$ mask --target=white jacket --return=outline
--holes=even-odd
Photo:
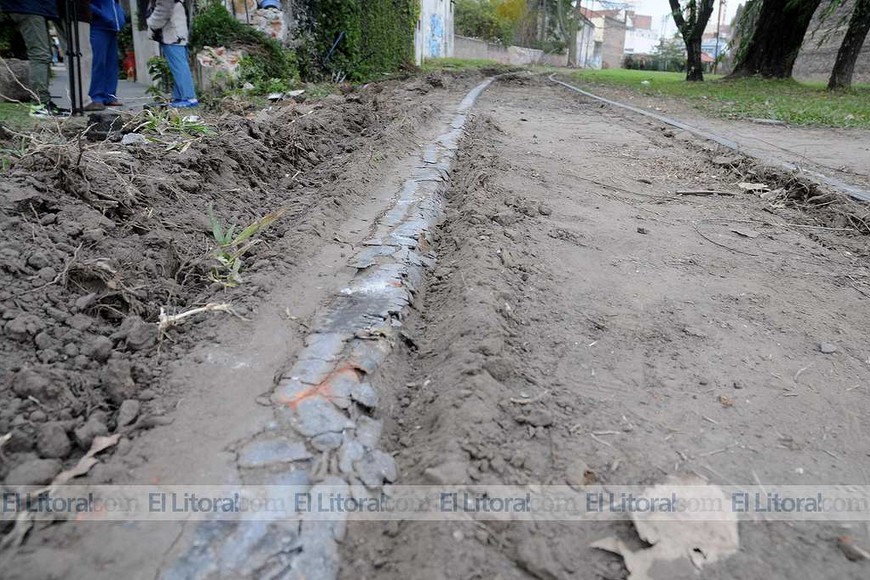
[[[152,0],[152,8],[146,22],[152,39],[162,44],[173,45],[187,45],[189,36],[188,29],[187,15],[183,0]]]

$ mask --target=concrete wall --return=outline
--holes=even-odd
[[[505,46],[463,36],[455,36],[454,55],[458,58],[491,60],[502,64],[517,65],[544,64],[556,66],[567,66],[567,55],[546,54],[541,50],[515,46]]]
[[[441,58],[454,56],[454,27],[453,4],[452,0],[421,0],[421,14],[417,24],[415,35],[415,60],[418,65],[422,64],[423,60],[427,58]]]
[[[148,73],[147,61],[151,58],[159,55],[159,47],[158,43],[150,39],[148,30],[143,31],[138,29],[139,17],[137,11],[137,2],[134,1],[130,3],[130,21],[132,25],[133,38],[136,66],[136,76],[137,82],[145,84],[151,84],[151,79]]]
[[[602,43],[600,49],[601,68],[622,68],[623,63],[626,31],[625,25],[622,21],[606,16],[603,20],[603,34]]]
[[[824,21],[820,23],[820,15],[826,7],[825,3],[819,8],[806,36],[801,50],[794,66],[793,75],[797,80],[827,82],[848,24],[848,18],[854,5],[854,1],[848,1]],[[853,79],[853,83],[870,83],[870,36],[868,36],[856,63]],[[846,19],[842,26],[836,26],[840,21]],[[819,47],[819,39],[826,39]]]

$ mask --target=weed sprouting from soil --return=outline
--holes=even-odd
[[[285,208],[272,212],[253,222],[236,234],[238,226],[234,224],[224,228],[214,214],[213,210],[210,206],[208,212],[214,240],[217,246],[214,255],[216,264],[211,273],[211,279],[228,287],[234,287],[242,284],[241,269],[243,264],[242,257],[253,247],[261,241],[256,235],[265,230],[286,213]]]

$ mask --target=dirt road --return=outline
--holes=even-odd
[[[438,260],[415,285],[412,305],[395,317],[391,352],[379,366],[356,372],[375,388],[379,402],[360,414],[349,408],[358,440],[362,424],[377,425],[381,440],[364,457],[386,452],[396,463],[381,466],[379,480],[398,484],[539,486],[652,485],[674,474],[691,474],[719,486],[867,484],[870,355],[868,345],[870,277],[867,242],[845,202],[801,185],[640,117],[609,109],[530,75],[516,73],[494,83],[479,97],[455,154],[439,227],[415,241],[415,252]],[[117,450],[80,481],[121,484],[198,484],[275,483],[240,467],[247,445],[282,427],[268,403],[275,381],[305,349],[335,297],[366,269],[351,266],[389,215],[420,150],[453,124],[456,104],[480,78],[422,78],[311,113],[311,118],[395,99],[401,104],[356,122],[362,129],[319,149],[319,158],[347,151],[345,159],[316,160],[297,220],[278,231],[252,280],[259,291],[237,289],[221,298],[243,301],[246,320],[218,317],[187,328],[178,345],[164,345],[160,371],[134,379],[152,392],[142,407],[163,420],[132,432],[116,427],[119,401],[102,398],[107,432],[124,433]],[[274,548],[266,533],[227,537],[186,522],[37,525],[5,564],[4,578],[300,577],[315,578],[627,578],[622,558],[589,545],[615,535],[639,550],[643,545],[630,522],[540,522],[352,522],[340,532],[326,523],[317,543]],[[741,522],[739,551],[703,568],[704,578],[867,578],[870,562],[848,559],[837,538],[870,547],[867,523]],[[364,467],[341,468],[343,450],[315,434],[322,456],[300,455],[297,470],[279,471],[284,485],[314,485],[349,472],[362,479]],[[39,408],[18,397],[0,432],[39,428]],[[32,365],[27,352],[4,374],[12,382]],[[763,196],[736,186],[743,182],[765,182],[774,193]],[[40,449],[15,449],[14,466],[35,458]],[[787,202],[828,196],[805,211]],[[317,553],[318,565],[299,564],[299,552]],[[91,409],[60,421],[90,420]],[[271,120],[263,117],[257,129],[268,133]],[[62,457],[66,468],[84,451]],[[310,133],[329,134],[320,123]]]

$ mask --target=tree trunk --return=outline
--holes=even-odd
[[[764,0],[749,42],[735,66],[732,77],[759,75],[769,78],[791,78],[792,70],[813,15],[822,0]]]
[[[828,84],[828,90],[845,89],[850,88],[855,65],[862,48],[870,27],[870,0],[857,0],[855,5],[846,34],[839,49],[836,61],[832,70]]]
[[[701,56],[702,52],[701,42],[703,34],[713,10],[714,0],[696,0],[686,3],[686,10],[680,4],[680,0],[669,0],[672,12],[672,16],[683,39],[687,50],[686,81],[703,81],[703,72]]]
[[[703,66],[701,56],[702,52],[701,41],[701,36],[689,38],[685,41],[687,52],[687,58],[686,81],[703,81]]]

